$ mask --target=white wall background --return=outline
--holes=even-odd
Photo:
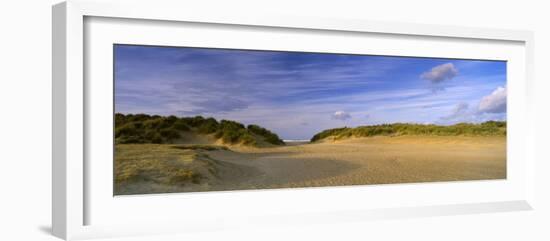
[[[520,1],[478,0],[445,1],[439,0],[395,0],[373,1],[357,0],[310,1],[284,0],[254,1],[237,0],[216,2],[203,0],[200,4],[210,4],[212,11],[271,11],[283,14],[348,18],[483,27],[533,30],[535,34],[535,54],[536,100],[538,139],[537,187],[535,211],[525,212],[457,216],[325,225],[301,225],[293,228],[279,229],[224,231],[165,237],[124,238],[118,240],[349,240],[550,240],[550,147],[545,137],[550,135],[550,94],[550,84],[546,73],[550,64],[550,17],[546,1],[524,0]],[[0,240],[58,240],[50,235],[51,199],[51,5],[59,2],[50,0],[20,0],[16,1],[4,1],[0,8],[0,213]]]

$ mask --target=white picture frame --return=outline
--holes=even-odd
[[[52,226],[54,235],[67,240],[101,237],[182,232],[240,226],[252,226],[291,225],[295,222],[326,223],[348,220],[362,220],[523,210],[532,210],[534,187],[534,128],[529,97],[532,92],[533,33],[526,31],[488,29],[402,23],[376,22],[346,19],[327,19],[278,15],[261,13],[213,15],[204,9],[194,9],[192,5],[176,1],[135,2],[129,1],[111,1],[107,2],[72,0],[53,6],[53,163]],[[474,42],[488,46],[498,42],[510,46],[510,55],[495,54],[493,58],[501,58],[515,63],[518,71],[512,70],[514,77],[510,87],[514,100],[509,118],[513,119],[508,140],[509,154],[515,161],[508,167],[513,176],[503,182],[434,183],[423,189],[414,184],[392,185],[377,185],[365,188],[356,186],[333,188],[282,190],[222,192],[204,194],[172,195],[145,195],[108,204],[110,197],[103,195],[103,201],[97,201],[92,187],[97,180],[87,174],[88,169],[97,167],[90,164],[89,126],[93,105],[93,94],[87,92],[90,88],[101,89],[101,86],[89,85],[85,69],[92,67],[87,55],[86,34],[102,33],[102,29],[90,30],[86,28],[86,19],[102,19],[106,18],[141,24],[154,21],[147,29],[153,30],[160,24],[209,24],[213,26],[220,26],[229,31],[233,28],[253,28],[257,30],[275,29],[279,32],[289,31],[314,32],[319,35],[352,33],[391,36],[395,38],[422,38],[444,42],[453,40],[455,44]],[[329,205],[309,205],[305,202],[297,205],[302,210],[292,210],[283,202],[279,207],[253,206],[238,206],[241,201],[253,198],[258,202],[274,202],[279,197],[294,198],[298,200],[319,199],[337,196],[332,202],[341,202],[345,199],[361,199],[356,197],[369,193],[380,193],[406,192],[412,195],[426,194],[419,198],[429,198],[447,188],[469,194],[462,198],[450,198],[436,202],[422,202],[418,200],[394,202],[382,198],[362,209],[360,203],[351,202],[347,208],[339,209]],[[157,210],[142,213],[145,218],[155,220],[153,225],[138,217],[118,219],[116,215],[128,214],[133,208],[145,205],[159,205],[174,208],[182,205],[182,199],[187,199],[188,203],[199,210],[201,204],[213,204],[216,199],[236,203],[234,212],[220,213],[183,226],[178,212]],[[122,39],[128,26],[114,24]],[[155,39],[148,39],[145,32],[138,43],[155,43]],[[495,198],[482,198],[481,192],[493,193]],[[103,217],[97,222],[90,222],[90,216]],[[97,41],[116,41],[108,38],[98,38]],[[90,209],[90,202],[102,203]],[[109,214],[115,222],[105,222]]]

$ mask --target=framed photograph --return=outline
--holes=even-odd
[[[534,172],[533,131],[530,104],[533,41],[531,32],[337,19],[322,19],[264,14],[240,14],[214,15],[185,3],[170,4],[80,1],[74,0],[53,6],[53,136],[53,234],[64,239],[75,239],[147,234],[190,232],[214,229],[332,222],[523,210],[532,210]]]

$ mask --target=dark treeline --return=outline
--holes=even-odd
[[[284,145],[284,142],[274,133],[257,125],[252,125],[244,126],[243,124],[229,120],[224,120],[218,121],[213,118],[205,118],[201,116],[189,117],[163,116],[142,114],[125,114],[115,113],[115,140],[117,144],[134,143],[171,143],[177,139],[181,138],[182,132],[194,132],[198,134],[211,135],[227,144],[257,145],[257,137],[261,137],[265,142],[276,145]]]
[[[367,126],[363,126],[352,128],[345,127],[325,130],[313,136],[311,142],[318,141],[330,137],[337,139],[343,139],[351,137],[387,136],[416,135],[452,136],[506,136],[506,122],[500,121],[488,121],[480,124],[465,123],[461,123],[449,126],[414,124],[403,123],[387,124]]]

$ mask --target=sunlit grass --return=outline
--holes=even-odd
[[[211,149],[204,145],[198,146],[185,146],[187,148],[182,148],[183,146],[177,146],[157,144],[117,144],[115,148],[115,186],[119,186],[132,183],[141,182],[150,182],[162,185],[176,185],[199,184],[202,180],[207,178],[203,172],[215,173],[216,171],[209,161],[209,157],[205,154],[201,153],[197,150]],[[215,149],[220,147],[211,147]]]
[[[314,135],[311,139],[312,142],[318,141],[329,137],[338,140],[353,137],[387,136],[400,136],[409,135],[432,136],[506,136],[506,122],[490,121],[478,124],[468,123],[463,123],[447,126],[428,124],[427,125],[421,124],[400,123],[365,126],[361,126],[353,128],[345,127],[325,130]]]

